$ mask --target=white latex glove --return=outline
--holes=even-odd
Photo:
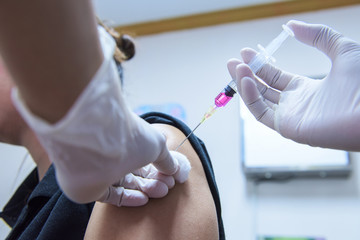
[[[185,181],[186,179],[176,177],[179,175],[187,177],[190,170],[190,165],[186,157],[180,154],[171,154],[167,148],[165,136],[130,110],[122,93],[118,73],[113,58],[115,43],[111,36],[106,33],[104,29],[99,28],[99,35],[104,57],[104,61],[93,78],[64,117],[55,124],[50,124],[32,113],[27,107],[18,91],[14,89],[12,96],[16,107],[22,116],[35,133],[48,154],[55,167],[57,180],[60,187],[70,200],[80,203],[92,202],[103,198],[109,191],[109,187],[135,170],[152,163],[162,174],[173,175],[176,180]]]
[[[134,171],[128,174],[118,182],[109,187],[102,197],[98,201],[112,204],[118,206],[124,206],[133,207],[145,205],[148,201],[149,198],[161,198],[167,195],[169,189],[173,188],[175,184],[175,181],[182,183],[186,181],[191,167],[186,157],[178,152],[170,151],[171,154],[177,156],[174,158],[179,161],[180,169],[172,176],[166,175],[161,173],[151,164]]]
[[[280,133],[284,137],[313,146],[356,151],[360,151],[360,130],[359,126],[360,114],[360,45],[336,32],[327,26],[315,24],[308,24],[297,21],[291,21],[287,24],[293,31],[297,40],[315,47],[327,55],[332,63],[331,70],[324,79],[317,80],[288,73],[269,65],[265,65],[256,75],[267,84],[260,83],[247,65],[238,60],[233,59],[228,62],[228,68],[231,75],[236,81],[239,92],[245,103],[257,120]],[[253,49],[243,49],[241,54],[245,63],[249,63],[256,53]]]
[[[161,198],[167,195],[169,189],[171,189],[175,184],[173,176],[165,175],[161,173],[151,164],[134,171],[128,174],[118,182],[108,187],[108,190],[104,194],[98,201],[115,205],[120,207],[121,206],[135,207],[144,205],[148,202],[149,198]]]

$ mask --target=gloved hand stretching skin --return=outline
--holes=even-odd
[[[175,185],[174,177],[162,174],[151,164],[150,164],[142,168],[134,171],[126,175],[118,182],[108,187],[108,189],[98,201],[112,204],[118,206],[124,206],[133,207],[145,205],[148,201],[149,198],[161,198],[167,195],[169,189]]]
[[[172,176],[162,174],[151,164],[134,171],[128,174],[118,182],[109,187],[102,197],[98,201],[112,204],[118,206],[124,206],[133,207],[145,205],[148,201],[149,198],[161,198],[167,195],[169,189],[175,186],[175,180],[181,183],[186,182],[191,167],[189,162],[185,156],[178,152],[170,151],[170,152],[179,163],[180,167],[178,172]]]
[[[228,68],[231,75],[236,81],[239,92],[246,105],[258,121],[275,130],[285,137],[300,143],[321,147],[356,151],[360,151],[360,130],[359,126],[360,112],[360,45],[336,32],[327,26],[315,24],[308,24],[297,21],[290,21],[287,25],[293,30],[296,39],[304,43],[315,47],[327,55],[332,63],[331,70],[325,78],[320,80],[311,79],[285,72],[271,65],[267,64],[258,72],[256,77],[247,65],[238,60],[233,59],[228,62]],[[243,49],[241,53],[245,63],[249,63],[256,53],[253,49]],[[262,83],[258,77],[267,84]]]
[[[175,176],[179,172],[187,171],[191,169],[180,169],[184,161],[188,162],[187,158],[172,154],[167,150],[165,137],[149,124],[129,110],[125,100],[122,95],[120,83],[113,57],[115,46],[114,40],[99,26],[99,35],[104,57],[104,61],[91,81],[83,91],[66,115],[61,120],[54,124],[50,124],[36,116],[29,110],[16,89],[14,89],[12,96],[15,104],[22,116],[37,135],[41,143],[47,152],[56,169],[56,177],[61,188],[68,197],[75,202],[84,203],[102,199],[109,193],[109,186],[117,186],[119,182],[134,181],[128,173],[152,163],[162,174]],[[124,204],[121,199],[113,199],[108,202]],[[132,198],[125,201],[128,206]],[[125,195],[117,194],[120,198]]]

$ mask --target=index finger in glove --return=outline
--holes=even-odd
[[[179,166],[177,160],[170,155],[170,153],[165,144],[164,145],[163,150],[161,154],[159,155],[158,159],[153,162],[153,165],[162,173],[168,175],[172,175],[178,170]]]
[[[283,71],[282,70],[277,68],[270,64],[266,64],[255,74],[260,78],[267,84],[273,88],[278,90],[281,91],[285,89],[291,81],[293,79],[294,75]],[[249,48],[245,48],[241,50],[241,55],[244,61],[244,62],[248,64],[256,55],[258,53],[254,50]]]
[[[188,179],[191,168],[190,162],[186,156],[178,152],[174,151],[170,151],[171,154],[173,158],[177,160],[179,167],[178,171],[174,174],[174,179],[180,183],[183,183]]]
[[[251,70],[248,65],[245,64],[240,62],[241,61],[234,59],[232,59],[228,61],[228,69],[230,73],[232,76],[237,75],[233,78],[237,84],[238,90],[241,91],[241,86],[240,81],[243,77],[248,76],[255,80],[256,85],[261,95],[268,101],[272,103],[278,103],[280,96],[280,92],[271,88],[265,83],[256,78],[256,77]]]
[[[241,87],[240,94],[246,105],[250,111],[258,121],[262,122],[262,123],[271,128],[274,129],[274,110],[272,109],[273,105],[267,103],[260,93],[254,81],[256,81],[250,77],[246,76],[238,80]]]
[[[238,65],[243,63],[243,62],[235,58],[231,58],[233,59],[229,59],[227,63],[227,67],[233,81],[234,80],[236,79],[236,68]]]
[[[188,178],[189,173],[191,169],[191,166],[189,161],[186,156],[178,152],[174,151],[169,151],[171,152],[168,152],[170,157],[172,160],[176,165],[177,166],[176,171],[171,174],[172,175],[174,176],[175,180],[181,183],[184,183]],[[155,165],[155,161],[153,164]],[[157,166],[154,167],[158,168]]]

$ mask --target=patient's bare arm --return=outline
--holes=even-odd
[[[94,207],[86,232],[85,239],[150,239],[165,240],[202,239],[206,240],[217,239],[219,235],[216,211],[214,201],[201,163],[199,158],[189,142],[186,142],[178,151],[187,156],[193,166],[188,180],[183,184],[176,184],[166,197],[159,199],[151,199],[148,204],[142,207],[131,208],[127,207],[117,207],[107,204],[97,202]],[[168,148],[171,150],[175,149],[185,136],[180,130],[172,126],[164,124],[155,124],[153,125],[166,135]]]

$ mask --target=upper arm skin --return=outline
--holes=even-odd
[[[94,207],[86,232],[85,239],[155,239],[159,240],[192,239],[203,239],[205,240],[218,239],[218,227],[216,211],[214,201],[208,185],[202,165],[198,156],[187,140],[178,151],[187,156],[191,163],[192,167],[188,180],[183,184],[177,183],[173,189],[169,190],[168,195],[160,199],[151,199],[145,206],[133,208],[129,207],[117,207],[112,205],[97,202]],[[167,147],[172,151],[185,138],[184,134],[176,128],[165,124],[152,124],[167,136]]]

